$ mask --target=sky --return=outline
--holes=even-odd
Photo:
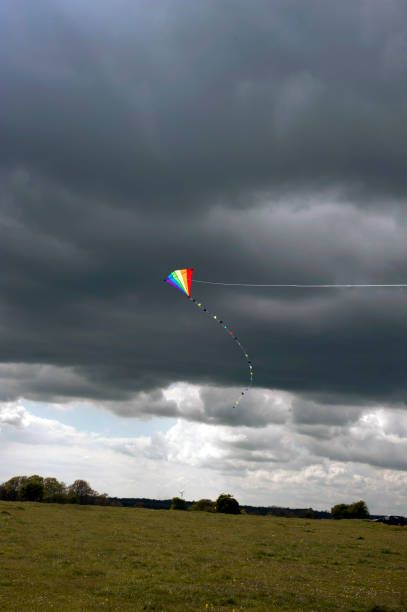
[[[247,383],[247,365],[232,341],[163,279],[175,268],[193,267],[196,280],[233,283],[378,283],[407,283],[407,139],[407,4],[401,0],[308,0],[205,0],[122,0],[85,3],[74,0],[3,0],[0,5],[0,410],[0,482],[15,475],[37,473],[69,482],[83,477],[97,490],[115,496],[169,498],[182,492],[190,500],[231,492],[243,504],[325,508],[364,499],[372,513],[407,514],[407,288],[293,289],[192,284],[192,294],[229,323],[251,355],[256,383],[236,409],[231,405]]]

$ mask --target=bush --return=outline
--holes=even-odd
[[[215,512],[216,508],[216,503],[213,501],[209,499],[201,499],[196,502],[192,504],[189,510],[194,511],[196,511]]]
[[[186,501],[183,499],[179,497],[174,497],[172,500],[171,508],[169,509],[174,510],[186,510]]]
[[[331,512],[332,518],[337,519],[348,518],[347,514],[348,506],[347,504],[337,504],[331,508]]]
[[[299,516],[301,518],[314,518],[314,514],[312,508],[309,508],[302,511]]]
[[[240,514],[240,509],[239,504],[236,499],[231,496],[233,495],[227,494],[220,494],[216,502],[216,512],[230,514]]]

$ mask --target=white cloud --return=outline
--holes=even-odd
[[[324,430],[324,434],[304,431],[304,423],[297,423],[289,409],[294,399],[285,397],[285,421],[268,424],[262,428],[204,423],[180,419],[166,431],[135,437],[108,437],[97,432],[86,433],[60,422],[64,412],[56,412],[58,419],[40,418],[23,406],[21,402],[0,404],[0,481],[17,474],[42,473],[70,482],[77,478],[85,478],[97,489],[118,496],[169,498],[183,489],[187,498],[215,497],[224,490],[236,495],[240,502],[256,505],[279,505],[328,509],[334,504],[362,498],[366,500],[372,512],[407,514],[407,469],[393,469],[407,454],[407,415],[401,411],[393,411],[380,408],[355,412],[352,422],[348,414],[341,425],[313,425]],[[183,403],[180,392],[183,386],[165,391],[172,401]],[[189,389],[186,402],[201,401],[200,395]]]
[[[0,410],[0,425],[3,424],[11,425],[15,427],[25,427],[28,423],[28,417],[27,413],[19,402],[6,402],[1,405]]]

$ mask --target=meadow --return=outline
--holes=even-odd
[[[407,527],[394,527],[362,520],[317,520],[153,510],[128,508],[10,502],[0,502],[0,610],[5,611],[128,611],[276,611],[407,611]]]

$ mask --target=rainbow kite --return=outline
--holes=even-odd
[[[164,281],[180,290],[200,309],[216,322],[220,324],[229,336],[231,336],[241,351],[248,364],[249,372],[249,383],[233,406],[234,408],[238,405],[241,398],[249,389],[253,383],[254,375],[252,365],[247,352],[244,348],[239,339],[230,328],[223,320],[219,320],[218,316],[211,312],[200,302],[190,297],[193,269],[179,269],[170,273]],[[195,283],[214,285],[250,287],[290,288],[313,289],[338,288],[352,288],[399,287],[407,287],[407,283],[367,284],[368,283],[350,284],[300,284],[296,283],[286,284],[265,284],[241,282],[221,282],[198,280],[194,279]]]
[[[220,324],[229,336],[231,336],[235,343],[239,348],[247,362],[249,370],[249,384],[241,393],[238,400],[235,401],[233,408],[236,408],[240,402],[241,396],[244,396],[251,386],[253,382],[254,376],[253,368],[247,352],[241,343],[239,339],[225,322],[219,319],[217,315],[211,312],[200,302],[191,297],[191,282],[194,269],[179,269],[170,273],[164,281],[180,290],[183,293],[202,311],[206,313],[211,319]]]
[[[176,270],[169,274],[165,281],[170,284],[177,288],[190,297],[191,288],[191,284],[193,269],[179,269],[181,270]]]

